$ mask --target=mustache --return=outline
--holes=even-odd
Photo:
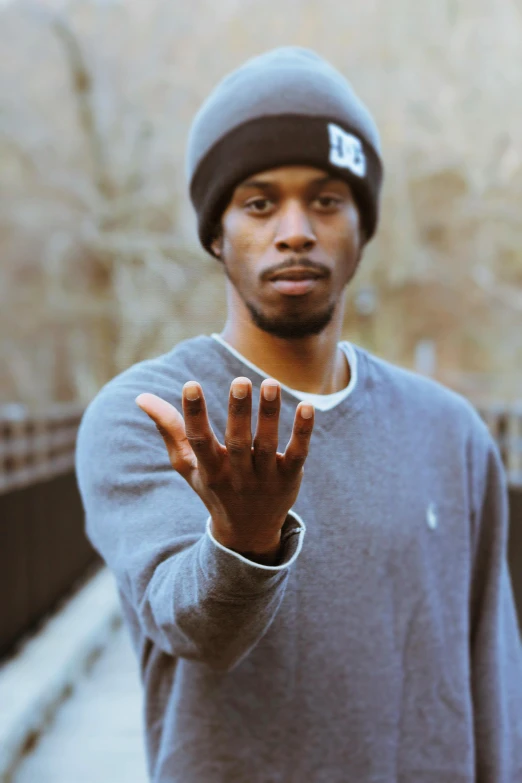
[[[267,279],[276,274],[298,268],[306,269],[318,275],[326,276],[327,270],[320,266],[315,262],[312,261],[308,258],[304,257],[299,259],[291,258],[286,261],[280,266],[266,272]]]

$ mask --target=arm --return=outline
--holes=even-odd
[[[281,541],[278,565],[265,565],[239,554],[251,547],[226,548],[212,534],[208,509],[184,478],[173,468],[154,422],[135,404],[136,390],[117,394],[102,391],[89,406],[81,422],[76,446],[76,472],[86,516],[86,533],[115,576],[118,586],[127,597],[137,613],[143,633],[168,654],[199,661],[218,671],[230,670],[242,660],[267,631],[283,599],[290,566],[295,562],[301,549],[305,526],[294,512],[288,511],[281,529]],[[257,546],[255,558],[263,560],[263,549]]]
[[[484,424],[479,422],[480,446],[475,449],[473,536],[473,570],[471,590],[471,667],[476,756],[476,783],[517,783],[522,781],[522,649],[507,558],[508,526],[508,496],[505,473],[497,446]]]

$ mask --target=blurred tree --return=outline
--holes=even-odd
[[[336,0],[289,0],[283,13],[275,0],[260,5],[249,0],[199,0],[181,5],[162,0],[93,3],[86,0],[20,0],[1,9],[0,44],[6,67],[0,70],[0,188],[7,194],[0,219],[1,278],[0,317],[8,376],[0,396],[35,404],[46,399],[90,398],[104,381],[135,361],[166,350],[184,337],[216,329],[226,314],[222,268],[199,248],[183,171],[186,138],[194,113],[219,79],[248,58],[277,45],[294,44],[315,48],[347,76],[374,114],[381,130],[386,171],[379,230],[348,290],[344,335],[403,365],[414,366],[418,342],[434,340],[438,378],[469,390],[469,378],[476,378],[494,394],[519,396],[522,385],[522,222],[522,161],[518,140],[522,134],[522,117],[515,99],[522,81],[521,12],[513,0],[434,0],[421,4],[410,0],[340,3]],[[368,289],[376,294],[372,313],[360,313],[358,307]]]

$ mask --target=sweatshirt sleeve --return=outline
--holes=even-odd
[[[154,423],[133,401],[141,389],[134,388],[125,394],[101,391],[84,412],[78,433],[76,447],[76,474],[85,514],[85,528],[87,537],[113,573],[118,587],[135,610],[143,633],[164,652],[204,663],[216,671],[229,671],[240,662],[266,633],[282,602],[290,570],[301,550],[305,526],[296,512],[290,511],[282,529],[282,552],[278,565],[272,566],[257,564],[219,544],[210,533],[208,510],[197,494],[171,466],[164,442]],[[182,403],[171,400],[180,411]]]
[[[514,783],[522,780],[522,648],[507,557],[508,531],[508,492],[505,472],[499,451],[485,424],[481,424],[481,445],[475,470],[474,550],[471,592],[471,668],[476,756],[476,783]]]

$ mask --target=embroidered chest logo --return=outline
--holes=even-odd
[[[355,136],[345,131],[340,127],[333,123],[329,123],[328,127],[330,142],[330,148],[329,161],[333,164],[340,167],[347,168],[361,178],[365,176],[366,172],[366,158],[361,141]]]
[[[426,516],[426,522],[429,528],[432,530],[436,529],[438,525],[438,518],[435,503],[430,503],[427,509]]]

